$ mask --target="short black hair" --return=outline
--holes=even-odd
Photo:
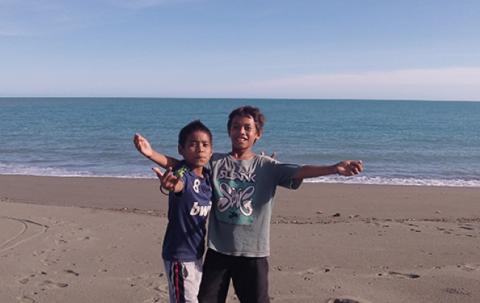
[[[263,132],[263,128],[265,121],[265,117],[258,107],[248,106],[243,106],[238,108],[234,110],[230,113],[227,125],[228,132],[231,132],[230,131],[232,124],[233,118],[237,116],[244,117],[252,117],[255,123],[256,129],[258,134],[262,134]]]
[[[200,120],[194,120],[182,128],[179,133],[178,138],[178,144],[183,147],[185,146],[188,136],[190,136],[193,132],[197,131],[201,131],[206,133],[209,137],[210,141],[211,144],[213,140],[212,134],[208,127],[203,124]]]

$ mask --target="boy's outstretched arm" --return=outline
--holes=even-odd
[[[133,140],[135,146],[140,153],[160,166],[164,168],[175,167],[179,160],[176,159],[157,152],[152,148],[148,140],[144,137],[137,133],[134,137]]]
[[[302,166],[297,173],[292,177],[295,179],[301,179],[310,178],[329,175],[334,174],[339,174],[345,176],[351,176],[359,174],[363,169],[363,165],[362,161],[356,160],[345,160],[331,166],[326,166],[306,165]]]

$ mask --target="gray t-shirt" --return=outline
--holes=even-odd
[[[235,256],[262,257],[269,256],[270,250],[270,223],[274,196],[277,185],[288,188],[297,189],[302,182],[292,178],[301,166],[281,163],[267,156],[256,155],[252,160],[237,160],[228,154],[214,154],[209,162],[213,180],[213,206],[209,221],[208,240],[208,247],[221,253]]]

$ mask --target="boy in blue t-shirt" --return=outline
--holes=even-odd
[[[175,164],[172,174],[172,168],[168,168],[164,175],[157,167],[153,169],[159,178],[166,185],[159,188],[163,193],[165,189],[171,190],[169,194],[168,223],[163,243],[162,256],[164,260],[166,275],[168,280],[170,303],[187,302],[197,302],[197,297],[202,274],[202,259],[204,252],[207,217],[212,205],[211,199],[212,193],[209,175],[204,167],[209,161],[212,154],[212,136],[210,130],[198,120],[187,124],[179,133],[178,150],[184,159]],[[134,141],[138,150],[148,151],[144,155],[150,158],[148,153],[149,145],[141,136],[136,135]]]

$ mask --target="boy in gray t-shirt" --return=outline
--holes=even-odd
[[[273,199],[277,185],[294,189],[300,186],[301,180],[292,178],[301,167],[297,165],[283,164],[269,157],[256,155],[247,160],[236,160],[231,154],[214,154],[210,162],[211,172],[213,179],[213,200],[216,201],[212,216],[209,221],[208,247],[218,252],[234,256],[255,257],[269,257],[269,243],[270,221],[273,203]]]
[[[277,185],[294,189],[298,188],[304,178],[308,178],[333,174],[348,176],[356,175],[364,169],[361,161],[349,160],[340,162],[331,166],[297,165],[283,164],[269,157],[256,155],[252,150],[254,144],[262,135],[265,118],[258,108],[247,106],[236,109],[230,113],[227,126],[232,145],[232,152],[225,154],[214,154],[209,164],[212,175],[213,199],[212,213],[209,220],[208,241],[208,249],[205,257],[203,274],[199,294],[199,302],[225,302],[231,279],[240,302],[269,302],[268,289],[268,267],[270,223],[273,198]],[[177,160],[148,149],[149,158],[164,168],[174,167]],[[165,188],[175,183],[175,176],[171,173],[163,180]]]

